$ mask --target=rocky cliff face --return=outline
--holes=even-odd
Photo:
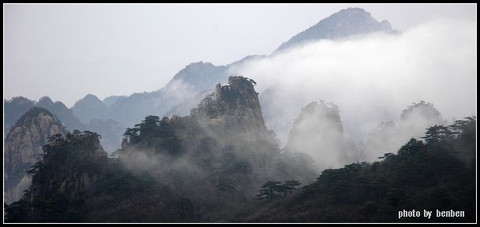
[[[148,116],[135,128],[127,130],[128,143],[118,152],[120,160],[132,169],[146,169],[164,182],[177,182],[182,179],[183,184],[173,190],[192,195],[191,199],[200,203],[210,203],[203,200],[207,197],[216,195],[211,191],[225,180],[236,185],[236,190],[241,191],[240,196],[253,197],[258,188],[269,179],[293,179],[304,180],[304,176],[299,177],[299,172],[312,174],[305,165],[301,165],[293,167],[294,163],[303,162],[299,159],[295,162],[282,156],[277,142],[274,136],[265,126],[257,94],[254,88],[256,82],[243,76],[230,76],[226,85],[216,85],[215,91],[202,100],[196,108],[192,109],[190,115],[183,117],[160,118],[155,116]],[[158,159],[158,162],[144,161],[146,156],[153,160]],[[209,196],[197,197],[196,193],[200,192]],[[197,181],[203,181],[202,185],[192,185]],[[170,172],[176,172],[177,176],[173,176]],[[176,187],[177,183],[171,183]]]
[[[42,108],[34,107],[25,113],[17,122],[5,139],[5,170],[4,174],[5,192],[5,202],[8,204],[20,199],[23,193],[31,184],[31,178],[26,173],[34,163],[41,160],[42,146],[46,144],[51,136],[57,134],[65,134],[66,132],[61,123],[56,117],[48,111]]]
[[[226,81],[227,76],[226,72],[227,66],[216,66],[207,62],[196,62],[188,65],[177,73],[164,87],[156,91],[150,92],[136,93],[124,98],[119,99],[109,107],[109,117],[114,120],[119,122],[126,126],[132,126],[143,119],[146,115],[164,115],[177,105],[188,99],[192,98],[199,93],[203,92],[212,88],[217,83]],[[194,107],[195,103],[189,107]]]
[[[317,173],[306,167],[303,157],[286,157],[282,155],[273,135],[265,127],[257,94],[254,89],[254,81],[244,77],[230,77],[228,85],[218,85],[215,92],[206,98],[186,117],[161,118],[157,116],[148,116],[134,127],[127,129],[122,148],[116,152],[118,158],[108,159],[99,144],[97,133],[85,132],[68,133],[63,137],[55,137],[45,149],[44,162],[37,163],[31,172],[35,173],[31,188],[21,200],[7,207],[7,219],[13,222],[185,222],[193,221],[198,222],[220,221],[233,218],[234,213],[230,211],[243,206],[247,200],[254,198],[261,186],[271,179],[284,181],[294,179],[301,181],[314,178]]]
[[[59,222],[67,222],[77,221],[81,218],[81,214],[84,210],[85,200],[90,197],[97,191],[99,186],[98,181],[103,178],[107,164],[107,153],[103,151],[98,138],[98,134],[86,131],[82,133],[79,130],[72,133],[68,132],[65,136],[58,135],[50,139],[48,145],[44,146],[43,160],[37,163],[30,169],[29,173],[33,174],[32,184],[26,192],[20,203],[21,204],[27,202],[32,204],[22,211],[24,211],[20,217],[10,214],[27,222],[49,222],[52,220]],[[19,204],[18,202],[12,205]]]
[[[100,145],[98,134],[86,131],[82,133],[78,132],[68,133],[64,136],[60,136],[55,140],[50,142],[48,148],[45,152],[43,163],[40,167],[37,167],[36,174],[33,180],[29,196],[34,197],[48,197],[58,193],[62,194],[68,198],[85,197],[94,192],[95,182],[97,176],[106,164],[107,154]]]
[[[258,96],[254,89],[255,81],[241,76],[230,76],[227,85],[223,85],[217,84],[214,93],[204,99],[196,108],[191,111],[191,115],[201,123],[206,125],[218,131],[221,129],[228,129],[221,132],[228,131],[247,136],[254,140],[258,139],[259,134],[267,132],[262,114]]]

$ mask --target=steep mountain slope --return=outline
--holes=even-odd
[[[385,20],[381,22],[379,22],[370,15],[370,13],[360,8],[346,8],[322,20],[313,26],[302,32],[294,36],[286,42],[281,45],[276,51],[276,52],[288,49],[305,43],[322,39],[336,39],[348,37],[348,36],[364,34],[375,32],[379,32],[396,33],[397,31],[393,30],[389,22]]]
[[[84,205],[86,199],[97,191],[99,186],[98,182],[107,164],[107,154],[100,146],[97,134],[88,132],[81,133],[77,131],[73,133],[70,133],[52,138],[48,144],[43,147],[44,153],[42,161],[35,164],[29,172],[34,174],[32,184],[20,201],[13,203],[12,207],[22,208],[8,214],[12,220],[24,220],[24,222],[50,222],[53,220],[60,222],[76,221],[80,220]],[[27,203],[32,203],[28,206],[23,206]]]
[[[93,95],[88,95],[70,110],[85,124],[94,118],[106,120],[113,120],[126,127],[133,127],[135,123],[140,121],[147,115],[169,116],[175,114],[183,116],[187,115],[189,110],[197,105],[203,96],[199,94],[213,88],[216,83],[226,83],[228,75],[236,75],[237,67],[247,62],[269,57],[255,55],[244,58],[236,62],[223,66],[216,66],[207,62],[201,62],[191,63],[177,73],[167,85],[156,91],[150,92],[136,93],[126,97],[113,96],[104,100],[102,105]],[[356,34],[365,34],[378,31],[394,32],[386,20],[379,24],[369,13],[357,8],[350,8],[341,11],[321,21],[304,32],[298,34],[283,44],[279,49],[289,48],[308,40],[333,39],[345,37]],[[58,116],[68,129],[77,129],[84,130],[79,120],[74,118],[65,107],[58,103],[53,104],[50,99],[45,98],[38,103]],[[284,140],[287,136],[290,125],[283,127],[276,127],[275,122],[279,121],[286,124],[284,119],[274,120],[275,114],[269,114],[276,111],[270,109],[272,100],[266,95],[260,96],[266,117],[267,124],[276,130],[280,128],[286,130],[277,134]],[[12,126],[15,121],[8,120]],[[115,137],[110,135],[101,135],[105,137]],[[10,124],[6,124],[5,133]],[[113,144],[107,147],[114,147]],[[7,111],[6,116],[10,116]]]
[[[185,71],[188,67],[178,73],[169,83],[175,84],[176,83],[187,83],[190,91],[184,91],[186,94],[181,102],[171,108],[165,115],[166,116],[178,115],[179,116],[185,116],[189,114],[191,109],[196,107],[198,104],[205,96],[213,91],[213,87],[218,83],[227,83],[227,75],[236,75],[237,68],[248,61],[257,60],[265,58],[267,56],[259,55],[251,55],[225,66],[215,66],[210,63],[193,63],[190,65],[198,65],[194,68]],[[193,70],[202,64],[210,67],[208,74],[203,72],[208,72],[205,70],[199,70],[203,73],[198,74],[198,70]],[[191,78],[195,76],[195,80]]]
[[[165,87],[153,92],[136,93],[126,98],[119,99],[109,107],[109,114],[110,118],[127,126],[132,126],[148,115],[165,115],[171,108],[180,103],[195,96],[199,93],[212,88],[217,83],[226,82],[227,76],[225,66],[215,66],[211,63],[197,62],[189,65],[179,71]]]
[[[246,147],[227,146],[220,150],[215,146],[223,146],[214,139],[207,140],[209,133],[197,131],[201,128],[210,129],[219,127],[216,121],[196,122],[196,114],[183,118],[162,118],[148,116],[137,128],[130,131],[128,144],[124,146],[119,160],[108,160],[99,145],[98,135],[89,132],[68,134],[51,140],[42,163],[38,163],[31,172],[35,173],[32,186],[22,200],[6,207],[6,222],[265,222],[269,223],[330,222],[474,222],[476,217],[475,206],[476,121],[474,116],[447,126],[435,126],[428,129],[424,137],[427,142],[412,139],[399,150],[397,155],[391,153],[385,154],[382,162],[348,164],[344,168],[324,170],[314,183],[307,185],[297,192],[283,193],[259,201],[244,191],[251,180],[269,172],[255,170],[258,163],[238,159]],[[434,212],[431,218],[398,217],[402,209],[407,211],[425,209]],[[187,138],[198,141],[197,135],[203,140],[202,150],[194,150],[185,144]],[[444,212],[461,211],[461,217],[449,218],[439,217],[437,210]],[[227,115],[205,113],[200,116],[214,116],[222,118]],[[275,160],[275,154],[270,152],[264,161]],[[261,188],[266,188],[276,182],[270,181]],[[281,192],[281,187],[271,189]],[[237,140],[248,138],[241,135]],[[257,155],[254,160],[261,161]],[[194,129],[198,134],[191,134]]]
[[[7,135],[11,128],[22,115],[35,105],[35,102],[24,97],[13,97],[12,99],[8,100],[4,100],[4,139],[6,135]]]
[[[190,115],[185,117],[160,118],[153,116],[149,116],[135,128],[127,129],[126,135],[128,143],[119,156],[130,166],[135,166],[139,168],[147,168],[146,164],[141,165],[131,160],[137,160],[146,155],[160,162],[148,167],[148,171],[154,170],[155,174],[164,180],[172,177],[164,175],[169,171],[164,168],[181,172],[190,171],[190,177],[181,175],[185,182],[192,178],[196,180],[203,179],[207,183],[199,189],[197,185],[194,190],[203,190],[205,194],[211,194],[216,182],[223,179],[235,182],[238,191],[242,191],[241,196],[246,196],[255,192],[256,188],[270,177],[279,176],[279,173],[290,172],[290,176],[294,175],[281,158],[280,151],[276,142],[270,131],[265,127],[257,94],[254,89],[254,82],[244,77],[229,77],[229,84],[223,86],[218,84],[214,92],[201,101],[197,108],[192,109]],[[181,187],[181,191],[190,191],[191,187]],[[198,201],[204,198],[193,198]],[[163,166],[162,168],[154,167],[157,165]],[[184,170],[177,170],[180,166]]]
[[[191,94],[189,95],[194,95],[205,90],[210,89],[218,83],[225,83],[227,78],[226,72],[227,68],[226,66],[215,66],[208,62],[196,62],[188,65],[183,69],[178,72],[166,86],[167,90],[176,91],[177,88],[186,88]]]
[[[255,81],[239,76],[230,76],[227,85],[222,86],[218,83],[215,88],[215,93],[202,100],[198,107],[192,110],[191,114],[201,122],[207,123],[208,125],[230,130],[229,127],[233,127],[239,133],[249,132],[250,130],[256,133],[265,133],[266,129],[261,111],[261,109],[257,94],[254,89]]]
[[[468,222],[473,223],[476,219],[476,188],[475,184],[476,174],[474,166],[476,149],[476,122],[475,117],[469,117],[465,120],[460,120],[449,126],[433,127],[429,128],[425,134],[426,142],[412,139],[398,150],[398,154],[388,153],[383,156],[383,161],[371,163],[353,163],[342,168],[325,170],[314,183],[306,186],[299,192],[287,197],[268,202],[260,202],[239,212],[238,216],[247,217],[236,221],[255,222],[273,222],[290,223],[303,222],[330,223],[334,222],[345,223],[391,222],[395,223],[402,222],[412,223],[427,222],[448,222],[459,223]],[[430,218],[424,216],[424,210],[433,211]],[[412,216],[412,210],[422,213],[418,216]],[[406,215],[409,211],[411,216]]]
[[[242,77],[230,77],[228,85],[217,85],[214,93],[207,97],[186,117],[174,117],[161,119],[157,116],[148,116],[140,123],[126,131],[126,140],[118,152],[119,158],[104,161],[98,151],[102,150],[98,145],[98,135],[90,132],[68,134],[64,137],[56,138],[47,148],[47,154],[43,162],[37,165],[32,187],[23,199],[7,208],[8,220],[14,222],[160,222],[203,222],[232,220],[233,212],[254,196],[259,187],[268,180],[288,180],[305,173],[315,174],[307,169],[307,166],[282,156],[275,140],[270,131],[265,127],[257,94],[254,89],[255,81]],[[292,163],[298,164],[294,169]],[[28,209],[33,206],[39,209]]]
[[[23,193],[30,185],[31,181],[31,177],[25,174],[32,165],[41,159],[40,155],[43,154],[42,146],[47,143],[49,138],[53,135],[58,134],[65,134],[66,132],[59,119],[47,110],[42,108],[33,107],[20,118],[5,139],[4,152],[5,158],[4,163],[5,203],[9,204],[20,199]]]
[[[237,67],[247,62],[269,57],[267,56],[252,55],[227,65],[223,66],[216,66],[207,62],[196,62],[188,65],[174,76],[169,83],[159,90],[151,92],[136,93],[124,98],[119,99],[114,103],[109,106],[109,113],[110,119],[117,121],[126,126],[131,126],[148,115],[169,115],[177,113],[184,115],[186,110],[193,108],[197,103],[192,102],[199,100],[194,98],[203,92],[212,88],[215,84],[227,82],[228,75],[237,75],[236,71]],[[293,47],[306,41],[312,41],[322,39],[336,39],[358,34],[366,34],[379,31],[394,33],[395,32],[387,21],[378,22],[367,12],[362,9],[356,8],[349,8],[336,13],[320,22],[303,32],[296,35],[279,47],[279,50]],[[179,108],[179,105],[185,106],[185,108]]]

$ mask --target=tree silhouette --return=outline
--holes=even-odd
[[[134,128],[127,128],[123,136],[128,140],[127,146],[129,142],[129,144],[134,144],[140,147],[151,147],[155,148],[155,151],[159,153],[168,153],[169,155],[176,156],[181,154],[181,143],[180,139],[176,136],[170,121],[167,117],[162,118],[162,120],[157,116],[150,115],[145,118],[140,124],[136,124]]]
[[[270,201],[274,199],[283,195],[284,196],[291,193],[295,190],[297,186],[301,185],[300,181],[294,180],[287,180],[282,184],[281,182],[277,181],[269,181],[265,183],[262,187],[259,192],[261,193],[256,196],[261,200],[266,200]]]
[[[301,185],[301,183],[299,181],[295,180],[288,180],[283,184],[282,185],[282,190],[284,194],[284,195],[292,193],[295,190],[297,190],[297,186]]]
[[[428,145],[429,144],[437,144],[441,142],[442,141],[450,139],[452,134],[448,127],[441,125],[435,125],[433,126],[427,129],[427,130],[424,137],[420,137],[423,138],[424,138]]]
[[[260,194],[257,195],[257,198],[258,196],[260,200],[266,200],[270,201],[274,199],[274,198],[278,196],[278,192],[281,191],[281,182],[277,181],[269,181],[265,183],[260,190]]]

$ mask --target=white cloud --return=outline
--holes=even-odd
[[[422,100],[433,103],[445,119],[460,118],[471,115],[476,115],[476,79],[477,71],[476,22],[456,19],[437,19],[413,28],[398,35],[389,35],[380,33],[337,41],[325,40],[310,43],[286,52],[279,53],[270,57],[247,62],[233,70],[237,73],[252,78],[258,82],[257,90],[261,93],[273,88],[273,103],[264,111],[271,111],[276,117],[266,122],[268,127],[277,131],[277,135],[285,142],[291,124],[298,115],[301,108],[310,102],[316,100],[328,100],[338,105],[346,134],[363,140],[366,133],[382,121],[399,120],[401,111],[412,103]]]

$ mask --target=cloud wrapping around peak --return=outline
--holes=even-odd
[[[338,105],[346,134],[363,140],[367,132],[383,121],[398,120],[402,111],[412,103],[422,100],[433,103],[445,118],[449,120],[453,118],[459,119],[470,115],[476,115],[476,77],[477,73],[476,22],[472,21],[452,19],[436,19],[396,35],[377,33],[340,40],[322,40],[300,46],[265,58],[251,60],[232,68],[231,72],[250,77],[258,83],[257,91],[270,101],[262,111],[273,113],[274,118],[266,121],[267,127],[276,131],[278,137],[285,142],[294,119],[298,116],[302,107],[315,100],[327,100]]]

